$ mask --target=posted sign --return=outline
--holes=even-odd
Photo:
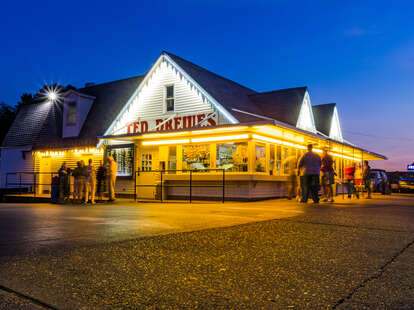
[[[407,170],[414,171],[414,163],[407,165]]]

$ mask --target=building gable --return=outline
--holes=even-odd
[[[316,128],[310,100],[310,96],[306,90],[302,103],[297,121],[296,126],[298,128],[309,131],[313,133],[317,132]]]
[[[152,67],[134,93],[130,98],[118,116],[113,122],[104,135],[117,135],[131,133],[174,129],[189,128],[199,126],[204,126],[229,123],[238,123],[234,117],[183,70],[167,55],[163,53]],[[167,106],[167,99],[173,101],[173,109],[169,110]],[[167,90],[168,87],[172,87],[172,94],[168,93],[171,89]]]
[[[63,102],[63,109],[62,138],[75,137],[79,136],[81,130],[94,101],[95,98],[90,96],[85,95],[72,90],[66,93]]]
[[[337,112],[337,108],[335,105],[333,115],[331,122],[331,125],[329,135],[330,138],[338,141],[343,142],[343,138],[342,131],[339,119],[338,110]]]

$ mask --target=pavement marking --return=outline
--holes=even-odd
[[[408,248],[414,244],[414,240],[410,242],[399,251],[391,257],[391,259],[386,262],[385,263],[385,264],[380,267],[378,271],[371,276],[362,281],[362,283],[353,289],[351,291],[347,296],[338,300],[332,308],[332,310],[336,309],[347,301],[351,299],[356,292],[360,289],[365,287],[366,286],[368,282],[379,279],[383,274],[388,266],[394,262],[395,262],[397,258],[405,252]]]
[[[27,301],[31,302],[31,303],[49,310],[57,310],[59,309],[42,301],[35,298],[19,292],[7,287],[0,285],[0,290],[9,293]]]

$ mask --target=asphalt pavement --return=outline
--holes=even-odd
[[[200,204],[136,204],[121,201],[115,205],[83,206],[28,205],[0,205],[0,309],[257,309],[414,309],[414,197],[407,195],[393,196],[376,196],[371,200],[338,200],[333,204],[305,205],[283,199],[250,203]]]

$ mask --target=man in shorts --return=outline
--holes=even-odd
[[[322,162],[321,167],[321,182],[323,190],[324,196],[325,196],[323,200],[325,202],[334,202],[333,195],[334,173],[333,163],[334,163],[332,156],[328,154],[328,150],[325,148],[323,151],[321,161]]]

